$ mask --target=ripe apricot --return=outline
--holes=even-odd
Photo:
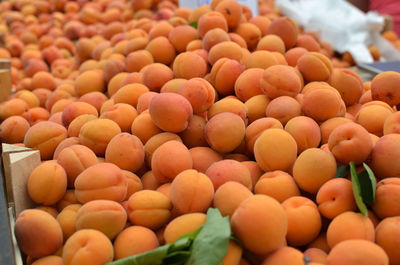
[[[255,142],[254,147],[254,152],[255,158],[257,162],[262,169],[266,171],[277,170],[281,170],[285,171],[289,169],[292,165],[296,159],[297,153],[297,146],[296,142],[292,136],[288,133],[281,129],[273,128],[264,131],[258,138]]]
[[[284,208],[274,199],[265,195],[254,195],[243,201],[234,212],[231,219],[231,225],[233,233],[239,238],[246,248],[254,253],[263,255],[277,249],[283,245],[285,241],[285,237],[288,227],[288,220]],[[247,221],[252,220],[251,226]]]

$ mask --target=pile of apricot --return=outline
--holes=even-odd
[[[303,32],[293,20],[280,16],[270,1],[260,1],[260,15],[254,17],[249,8],[233,0],[216,0],[195,9],[179,8],[175,0],[76,0],[11,0],[0,2],[0,33],[5,35],[5,47],[0,48],[0,58],[10,59],[14,93],[0,105],[0,136],[2,142],[23,146],[40,151],[42,162],[28,177],[27,193],[38,208],[24,210],[16,219],[15,234],[20,248],[27,257],[26,263],[34,265],[103,264],[157,248],[195,230],[205,223],[207,208],[214,207],[230,219],[232,231],[242,244],[231,241],[222,265],[260,264],[265,265],[303,265],[307,256],[311,265],[400,265],[400,113],[397,109],[400,103],[400,74],[392,71],[379,74],[370,82],[363,82],[358,74],[335,63],[332,47],[312,33]],[[337,167],[353,161],[361,171],[363,162],[370,166],[378,180],[375,202],[369,206],[368,217],[358,212],[350,178],[335,178]]]

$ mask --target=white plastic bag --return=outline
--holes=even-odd
[[[347,51],[351,53],[356,63],[372,63],[373,59],[368,49],[368,45],[374,44],[381,52],[382,61],[389,61],[400,60],[400,53],[385,39],[381,37],[380,32],[384,24],[384,18],[375,12],[364,13],[344,0],[276,0],[275,4],[282,14],[293,19],[307,31],[313,31],[318,33],[321,39],[331,44],[334,49],[341,53]]]

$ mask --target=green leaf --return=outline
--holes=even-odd
[[[186,263],[186,265],[219,265],[225,256],[228,248],[228,245],[231,234],[230,222],[228,217],[222,217],[222,216],[218,209],[210,208],[207,213],[207,217],[206,222],[201,230],[197,236],[194,240],[192,246],[192,254],[189,259]]]
[[[198,27],[198,22],[196,21],[194,21],[189,24],[189,25],[197,29]]]
[[[362,199],[364,202],[369,204],[373,204],[374,200],[373,194],[372,185],[369,178],[368,174],[366,170],[365,170],[358,174],[358,175],[360,186],[360,190]]]
[[[349,166],[345,164],[342,164],[337,167],[335,178],[346,178],[349,173]]]
[[[187,261],[191,254],[191,251],[189,250],[185,250],[187,251],[177,251],[173,252],[166,257],[163,261],[163,265],[165,264],[172,265],[179,265],[183,264]]]
[[[372,196],[372,200],[371,204],[373,204],[375,202],[376,186],[376,180],[375,176],[373,172],[367,164],[363,163],[363,165],[366,170],[368,174],[369,179],[371,184]]]
[[[354,162],[350,162],[350,168],[351,178],[353,189],[353,194],[357,205],[359,209],[362,214],[368,217],[368,211],[366,206],[362,198],[361,193],[361,189],[359,179]]]

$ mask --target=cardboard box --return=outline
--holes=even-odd
[[[12,243],[12,249],[7,252],[12,253],[11,257],[14,259],[14,263],[3,263],[0,258],[0,264],[8,264],[23,265],[23,259],[15,239],[14,232],[14,224],[17,216],[24,210],[29,208],[33,208],[36,206],[29,197],[27,190],[27,183],[30,173],[41,163],[39,151],[7,144],[2,144],[2,154],[1,158],[3,171],[1,182],[3,187],[1,197],[3,201],[1,203],[1,212],[5,218],[1,218],[2,224],[0,224],[1,227],[5,227],[7,221],[9,234],[3,229],[2,239]],[[4,213],[4,209],[8,215],[7,217]],[[1,253],[2,256],[7,253]]]

